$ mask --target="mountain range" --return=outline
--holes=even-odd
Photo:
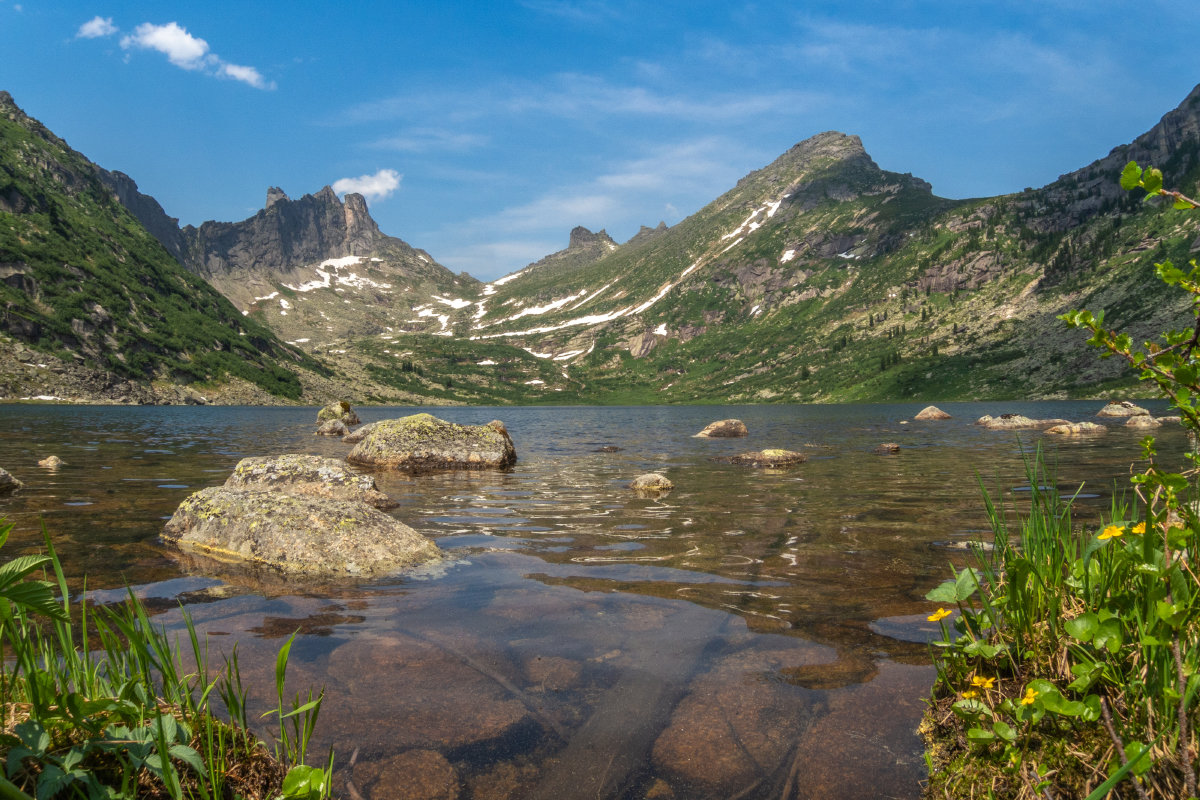
[[[0,331],[0,392],[39,394],[38,376],[2,365],[51,357],[86,367],[115,385],[178,386],[222,402],[321,401],[337,397],[357,402],[505,403],[824,402],[853,400],[1066,397],[1136,392],[1134,377],[1114,361],[1102,361],[1055,317],[1074,307],[1106,311],[1108,321],[1139,339],[1187,323],[1189,307],[1157,283],[1152,264],[1169,258],[1183,264],[1200,249],[1200,217],[1147,203],[1117,185],[1121,168],[1131,159],[1162,168],[1167,185],[1192,193],[1200,182],[1200,90],[1199,86],[1149,132],[1047,186],[998,197],[954,200],[938,197],[923,179],[880,169],[855,136],[830,131],[804,140],[677,225],[644,227],[626,243],[577,226],[564,249],[490,284],[450,271],[428,253],[380,231],[360,194],[339,198],[329,187],[294,200],[270,187],[263,209],[247,220],[181,227],[128,176],[92,164],[0,95]]]

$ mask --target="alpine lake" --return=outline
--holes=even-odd
[[[288,694],[324,687],[325,697],[309,756],[315,764],[334,747],[338,795],[368,798],[918,798],[925,769],[917,728],[934,676],[928,642],[940,635],[925,594],[968,560],[967,542],[990,539],[980,485],[1015,516],[1029,503],[1025,463],[1041,447],[1062,491],[1074,495],[1077,525],[1089,533],[1127,483],[1144,434],[1110,419],[1107,435],[1070,438],[986,430],[973,424],[983,414],[1093,420],[1103,402],[939,403],[952,420],[913,422],[923,404],[806,406],[355,408],[364,423],[424,411],[463,425],[503,420],[520,459],[510,472],[374,473],[379,487],[401,504],[389,513],[436,540],[448,558],[434,566],[372,582],[324,584],[232,573],[174,552],[156,538],[180,501],[198,489],[222,483],[241,457],[296,452],[343,458],[351,445],[316,435],[316,408],[0,406],[0,465],[26,484],[0,501],[0,515],[17,525],[2,558],[41,551],[43,521],[74,585],[96,603],[119,602],[131,588],[169,630],[183,632],[181,606],[206,636],[214,666],[237,644],[243,680],[260,712],[273,700],[275,654],[293,633]],[[765,470],[715,462],[713,458],[768,448],[799,450],[809,459],[791,469]],[[632,478],[653,470],[669,476],[676,489],[658,498],[640,497],[627,487]],[[739,417],[751,433],[742,439],[693,439],[709,421]],[[1178,425],[1156,431],[1164,463],[1180,463],[1188,440]],[[52,453],[67,463],[54,471],[36,464]],[[885,441],[901,446],[892,455],[874,452]]]

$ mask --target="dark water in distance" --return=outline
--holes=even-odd
[[[37,550],[43,519],[72,578],[102,600],[117,599],[127,583],[163,612],[157,619],[178,627],[180,599],[218,652],[237,642],[245,681],[261,701],[272,691],[274,653],[295,630],[289,685],[327,687],[314,753],[335,746],[339,771],[365,797],[676,797],[917,798],[924,767],[916,729],[933,676],[925,642],[935,633],[923,595],[965,560],[961,544],[987,533],[976,474],[994,495],[1019,504],[1028,495],[1022,458],[1043,443],[1065,490],[1085,484],[1076,515],[1093,525],[1126,480],[1142,434],[1113,425],[1108,435],[1071,440],[982,430],[972,423],[984,413],[1091,420],[1102,402],[944,403],[948,422],[910,422],[921,404],[818,406],[357,409],[365,422],[426,410],[456,423],[506,422],[520,459],[510,473],[376,474],[379,487],[401,503],[393,515],[436,539],[451,557],[445,563],[396,578],[352,585],[255,584],[181,560],[155,540],[164,521],[188,493],[222,482],[242,456],[303,452],[343,458],[351,446],[315,435],[315,408],[0,406],[0,464],[27,485],[0,503],[0,514],[17,524],[4,556]],[[802,450],[810,460],[789,470],[756,470],[713,462],[711,457],[772,447]],[[666,473],[677,489],[660,499],[639,498],[625,485],[647,470]],[[734,440],[692,439],[708,421],[742,418],[751,436]],[[1158,431],[1163,458],[1179,457],[1187,441],[1178,426]],[[52,453],[68,463],[55,472],[35,464]],[[873,453],[883,441],[902,446],[894,456]]]

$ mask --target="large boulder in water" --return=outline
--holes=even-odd
[[[288,574],[318,577],[365,577],[390,574],[409,567],[440,558],[440,549],[430,540],[390,516],[362,502],[311,497],[244,488],[211,487],[192,494],[182,502],[160,535],[164,542],[220,560],[265,565]]]
[[[1149,411],[1128,401],[1109,401],[1097,414],[1097,416],[1106,417],[1125,417],[1144,416],[1149,415]]]
[[[976,424],[990,430],[1008,430],[1041,429],[1062,425],[1067,425],[1071,424],[1069,420],[1061,419],[1032,419],[1019,414],[1009,413],[996,417],[985,415],[977,420]]]
[[[413,472],[462,469],[503,469],[515,464],[517,458],[514,446],[502,422],[494,421],[486,425],[460,425],[439,419],[426,412],[402,418],[378,421],[362,441],[358,442],[346,458],[349,463],[369,467],[387,467]]]
[[[285,454],[277,456],[242,458],[224,485],[229,488],[248,488],[277,491],[297,495],[361,501],[381,510],[398,505],[377,488],[374,477],[351,472],[341,460],[302,454]]]
[[[352,432],[348,433],[342,437],[342,442],[352,444],[356,444],[366,437],[374,428],[377,423],[373,422],[367,424]]]
[[[1152,429],[1160,427],[1162,422],[1149,415],[1135,415],[1128,418],[1124,424],[1124,426],[1133,429]]]
[[[0,495],[8,494],[22,487],[24,484],[4,469],[0,468]]]
[[[921,421],[934,420],[941,420],[950,419],[951,415],[941,410],[935,406],[931,405],[921,410],[913,419]]]
[[[327,405],[318,412],[317,423],[323,423],[334,420],[339,420],[346,425],[349,426],[360,424],[361,421],[348,402],[344,401],[340,401]]]
[[[727,419],[710,423],[692,438],[727,438],[744,437],[748,435],[748,429],[742,421],[737,419]]]

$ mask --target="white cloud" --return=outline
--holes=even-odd
[[[172,64],[186,70],[201,70],[208,74],[245,83],[255,88],[267,90],[276,88],[274,82],[268,82],[255,67],[230,63],[211,52],[207,41],[191,34],[177,23],[173,21],[163,25],[144,23],[137,26],[133,33],[123,36],[120,43],[123,50],[148,49],[164,54]],[[111,25],[111,20],[102,20],[98,17],[81,27],[79,35],[84,36],[84,29],[99,22]],[[115,25],[110,32],[116,32]]]
[[[112,17],[103,18],[98,15],[91,20],[81,25],[76,34],[76,38],[102,38],[115,34],[119,29],[113,22]]]
[[[382,169],[373,175],[364,175],[354,178],[342,178],[333,183],[332,188],[337,194],[358,193],[369,199],[383,199],[392,194],[399,186],[402,178],[401,174],[391,169]]]
[[[487,145],[490,141],[489,137],[484,135],[430,128],[416,128],[374,141],[370,146],[379,149],[394,150],[402,152],[423,153],[434,151],[448,151],[463,152]]]
[[[171,63],[184,69],[193,70],[199,69],[210,63],[216,56],[209,56],[209,44],[203,39],[193,36],[175,22],[170,22],[164,25],[155,25],[149,22],[138,25],[133,34],[124,36],[121,40],[121,47],[126,50],[134,48],[155,50],[166,55]]]

